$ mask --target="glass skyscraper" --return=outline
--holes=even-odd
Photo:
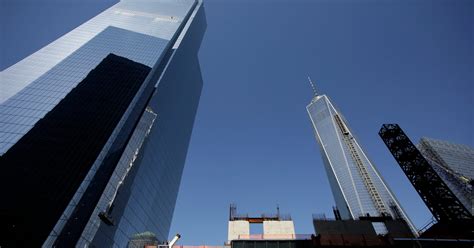
[[[0,190],[2,197],[0,208],[1,231],[0,246],[59,247],[125,247],[134,233],[153,232],[160,241],[167,240],[188,146],[203,84],[197,55],[206,27],[204,8],[201,0],[123,0],[31,55],[0,73]]]
[[[474,206],[473,185],[472,183],[474,179],[474,149],[466,145],[452,143],[445,141],[423,137],[420,141],[417,147],[436,172],[466,208],[474,215]]]
[[[320,147],[321,154],[336,204],[342,219],[358,219],[362,216],[376,216],[389,215],[395,218],[403,218],[414,232],[415,229],[393,194],[389,189],[368,157],[359,144],[357,140],[342,114],[332,103],[326,95],[318,95],[315,91],[315,96],[306,108],[313,126],[315,135]],[[374,223],[374,227],[378,233],[382,233],[386,231],[385,226],[381,223]]]

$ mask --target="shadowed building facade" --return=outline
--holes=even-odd
[[[405,220],[414,233],[415,229],[401,207],[393,194],[389,189],[353,134],[341,112],[335,107],[326,95],[320,95],[315,92],[315,95],[311,102],[306,108],[314,130],[315,136],[319,144],[324,165],[330,184],[337,207],[340,218],[346,220],[351,219],[355,220],[369,216],[374,217],[386,217]],[[387,229],[382,222],[378,223],[374,222],[373,224],[377,233],[386,233]]]
[[[440,177],[461,202],[466,209],[470,211],[471,215],[474,213],[474,201],[473,190],[472,188],[474,184],[474,149],[466,145],[456,144],[450,142],[424,137],[422,137],[417,147],[419,150]]]
[[[197,55],[206,27],[204,8],[201,1],[187,0],[126,0],[120,2],[26,58],[0,73],[0,191],[5,200],[0,206],[1,232],[0,246],[65,247],[89,245],[98,247],[125,246],[133,234],[151,231],[161,241],[167,240],[188,146],[203,84]]]

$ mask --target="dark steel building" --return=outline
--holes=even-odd
[[[473,240],[474,236],[473,232],[474,228],[474,219],[469,209],[466,208],[428,161],[411,141],[401,128],[396,124],[384,124],[378,133],[416,190],[431,212],[436,220],[436,223],[422,233],[421,238],[433,238],[437,239],[442,238],[459,240],[462,239]]]

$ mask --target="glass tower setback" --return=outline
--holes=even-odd
[[[466,145],[452,143],[445,141],[423,137],[420,141],[417,147],[436,172],[466,208],[474,215],[474,211],[473,183],[474,177],[474,149]]]
[[[200,0],[123,0],[31,55],[0,73],[0,191],[5,200],[0,205],[1,233],[0,246],[87,247],[124,247],[134,234],[152,231],[160,241],[167,240],[175,203],[203,83],[197,54],[206,28],[204,8]]]
[[[340,212],[342,219],[358,219],[362,216],[374,216],[389,215],[395,218],[403,218],[414,232],[415,229],[411,222],[400,206],[398,202],[381,177],[378,172],[361,147],[349,126],[339,110],[335,107],[326,95],[316,95],[311,102],[306,108],[313,126],[315,135],[319,145],[325,168],[330,184],[336,204]],[[382,233],[385,231],[385,226],[376,224],[374,226],[377,232]]]

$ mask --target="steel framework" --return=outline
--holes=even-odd
[[[439,221],[444,221],[468,219],[472,220],[474,218],[454,194],[447,186],[399,126],[398,124],[384,124],[378,133],[414,187],[434,216]]]

